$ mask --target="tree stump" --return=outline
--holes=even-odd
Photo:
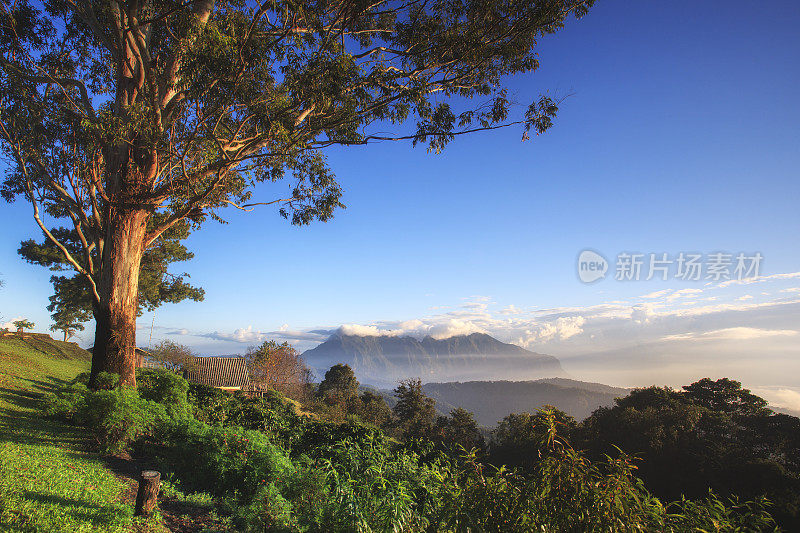
[[[140,476],[135,509],[135,516],[149,516],[157,504],[157,499],[160,488],[160,473],[156,471],[142,471]]]

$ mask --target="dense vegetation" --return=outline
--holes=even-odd
[[[115,375],[103,375],[102,390],[88,390],[84,375],[46,399],[47,415],[89,427],[98,445],[109,452],[127,449],[156,463],[170,482],[186,491],[203,491],[212,495],[237,529],[259,531],[664,531],[761,531],[775,528],[763,491],[753,490],[746,501],[737,499],[731,491],[709,492],[707,485],[690,500],[677,496],[672,503],[656,497],[636,474],[645,463],[618,449],[603,457],[601,450],[580,451],[569,442],[582,442],[604,413],[626,408],[625,398],[613,410],[600,410],[587,425],[577,425],[567,415],[549,407],[533,414],[511,415],[500,425],[487,445],[470,413],[457,409],[447,417],[437,416],[432,401],[423,394],[419,381],[405,381],[396,390],[397,402],[391,411],[377,394],[361,392],[349,366],[338,365],[330,370],[304,407],[316,411],[312,416],[303,416],[277,391],[254,399],[188,383],[178,376],[165,370],[139,370],[139,389],[117,388]],[[688,393],[672,392],[691,406],[697,401]],[[603,441],[612,444],[620,434]],[[758,416],[773,417],[764,410]]]

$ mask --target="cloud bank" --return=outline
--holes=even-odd
[[[680,386],[701,377],[731,377],[752,386],[780,386],[786,391],[800,390],[800,272],[766,276],[744,283],[725,282],[661,289],[622,299],[612,299],[589,305],[536,308],[529,302],[497,302],[486,296],[473,296],[429,308],[430,314],[398,320],[293,330],[286,323],[278,329],[259,329],[250,325],[230,331],[188,332],[181,328],[170,328],[173,335],[192,335],[232,348],[259,343],[269,339],[292,342],[300,349],[311,348],[336,333],[350,335],[433,337],[439,339],[479,332],[539,352],[557,356],[566,370],[576,378],[627,387],[654,383]],[[525,376],[509,376],[509,379],[525,379]],[[755,283],[765,290],[753,291]],[[794,397],[784,391],[784,398]]]

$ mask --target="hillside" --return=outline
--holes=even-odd
[[[37,409],[38,397],[41,393],[89,369],[90,354],[76,345],[50,339],[45,335],[26,336],[21,337],[14,335],[0,337],[0,488],[0,531],[33,531],[64,532],[87,531],[131,531],[134,524],[131,518],[133,510],[125,495],[129,484],[109,470],[98,455],[87,451],[90,443],[82,429],[42,417]]]
[[[516,412],[534,412],[544,404],[552,405],[566,412],[578,420],[584,419],[600,406],[612,406],[615,398],[627,395],[630,390],[594,383],[590,383],[560,378],[529,381],[484,381],[428,383],[423,386],[424,391],[437,402],[437,411],[448,412],[458,406],[473,412],[479,424],[486,427],[493,427],[508,414]]]
[[[303,353],[304,360],[321,375],[331,366],[338,363],[345,363],[351,366],[361,382],[379,386],[394,386],[399,379],[418,377],[425,381],[448,381],[478,379],[501,379],[516,375],[531,379],[566,375],[555,357],[530,351],[515,345],[504,343],[488,335],[477,333],[438,339],[428,336],[421,339],[407,336],[365,336],[347,335],[336,333],[325,342]]]
[[[44,381],[48,384],[62,380],[70,379],[79,373],[89,370],[91,355],[88,351],[81,349],[76,343],[59,341],[42,334],[27,334],[21,335],[12,334],[0,337],[0,387],[29,388],[32,384]]]

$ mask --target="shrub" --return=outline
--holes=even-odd
[[[123,451],[129,443],[141,436],[150,433],[158,423],[163,422],[168,416],[165,407],[153,401],[142,399],[134,388],[118,388],[113,390],[103,390],[90,393],[85,396],[85,402],[80,410],[74,416],[75,421],[90,428],[102,450],[113,453]]]
[[[189,383],[183,378],[170,371],[162,369],[140,369],[137,374],[138,391],[142,398],[162,404],[166,409],[168,415],[173,418],[189,418],[192,414],[192,408],[188,399]]]
[[[248,531],[290,532],[300,530],[292,505],[280,492],[277,486],[273,483],[268,483],[260,488],[249,505],[242,508],[237,515],[241,526]]]
[[[218,495],[233,495],[241,501],[248,501],[260,487],[267,483],[291,474],[293,467],[287,455],[263,433],[236,427],[209,426],[200,422],[183,420],[168,422],[161,426],[155,436],[157,446],[152,448],[158,461],[166,471],[174,473],[182,482],[193,488],[208,490]]]
[[[292,448],[292,457],[298,457],[304,454],[315,459],[325,455],[325,450],[329,450],[332,446],[344,442],[348,442],[355,446],[359,446],[378,441],[388,444],[388,440],[383,432],[377,429],[355,424],[338,424],[327,422],[308,422],[303,426],[301,434]]]
[[[261,397],[250,398],[240,395],[236,395],[228,402],[226,417],[224,424],[231,426],[240,426],[246,429],[258,430],[274,436],[288,446],[298,435],[304,419],[297,415],[293,405],[280,393],[276,391],[269,391]]]
[[[46,415],[54,417],[89,428],[102,451],[113,453],[122,451],[134,440],[141,436],[152,432],[156,425],[168,417],[168,411],[164,405],[141,397],[137,389],[121,388],[112,388],[119,380],[118,375],[101,372],[98,376],[98,385],[111,387],[93,391],[86,386],[89,374],[81,374],[70,384],[53,393],[46,394],[42,406],[43,411]],[[169,403],[169,397],[162,398]]]
[[[119,387],[119,375],[113,373],[101,372],[97,374],[95,386],[97,390],[110,390]],[[82,375],[78,377],[83,377],[83,373]],[[88,384],[88,379],[86,380],[87,384]]]
[[[227,417],[228,404],[232,397],[231,395],[219,389],[209,386],[191,383],[189,386],[188,399],[192,407],[194,416],[199,421],[211,425],[219,425],[224,423]]]

